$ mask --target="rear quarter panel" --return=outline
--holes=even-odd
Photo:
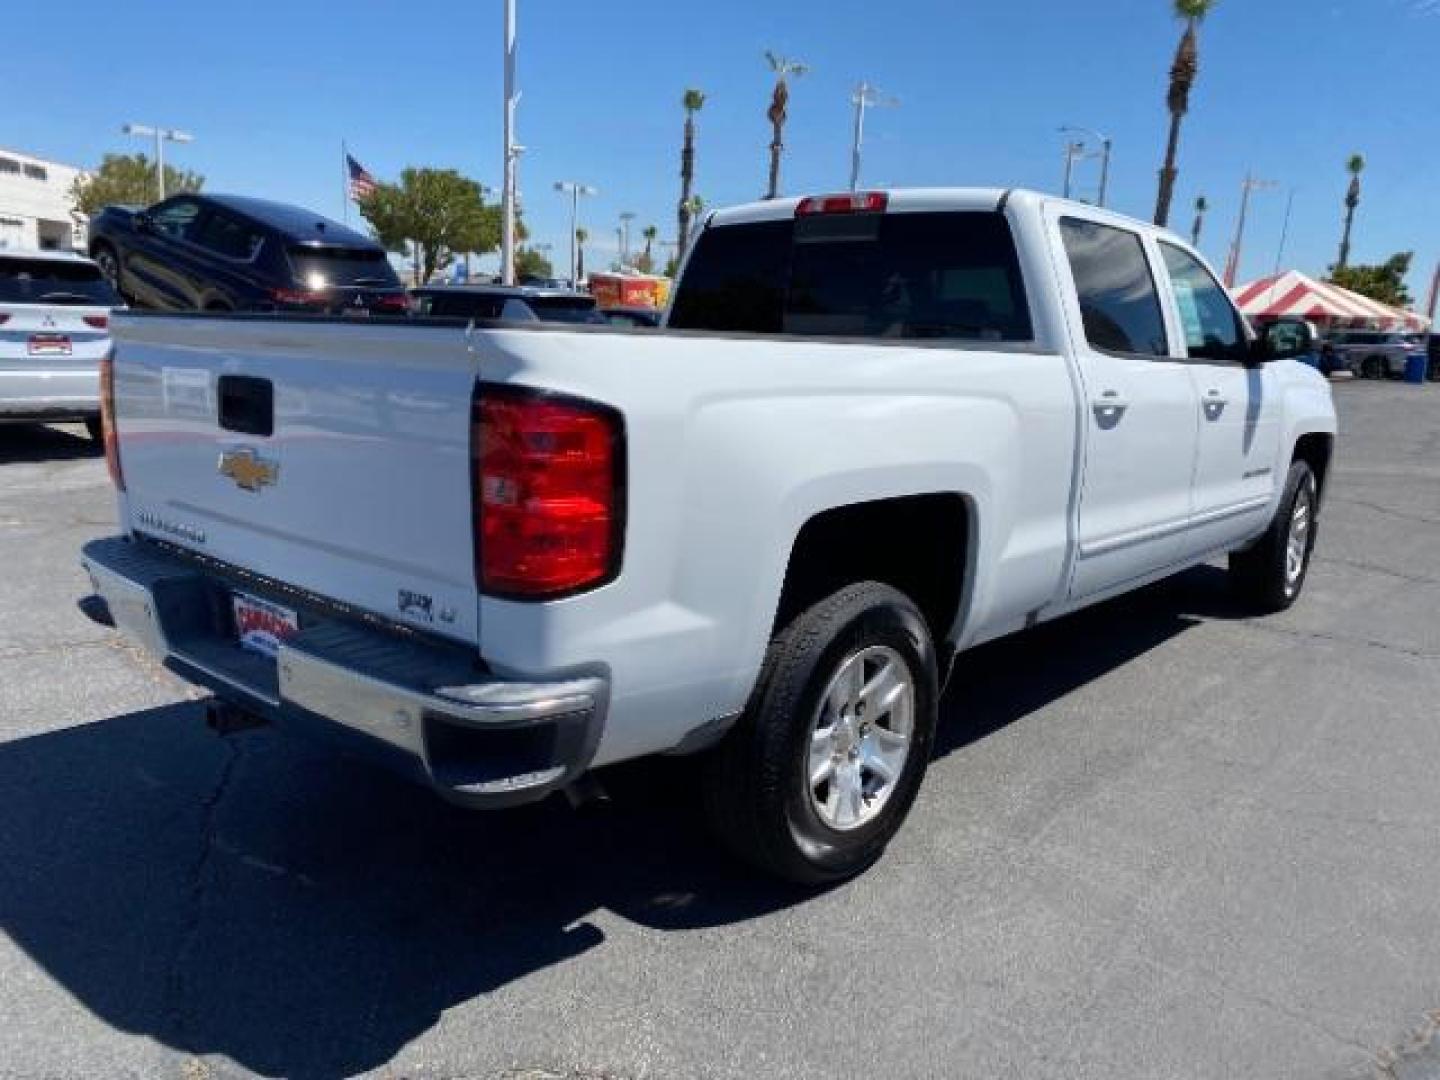
[[[805,522],[821,511],[860,502],[928,492],[961,493],[973,508],[972,589],[950,635],[963,644],[998,626],[1009,628],[1054,598],[1064,571],[1075,442],[1075,401],[1065,359],[1054,353],[668,334],[491,330],[476,333],[481,379],[549,388],[615,405],[624,413],[629,447],[625,560],[618,580],[592,593],[552,603],[530,604],[481,598],[482,649],[494,667],[520,675],[582,670],[601,660],[612,679],[611,717],[596,763],[668,749],[698,725],[739,712],[752,687],[768,643],[792,544]]]

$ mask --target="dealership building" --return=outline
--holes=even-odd
[[[84,250],[87,218],[76,210],[72,196],[72,185],[83,172],[79,168],[0,148],[0,249]]]

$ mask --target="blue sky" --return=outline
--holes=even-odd
[[[1061,185],[1064,122],[1100,128],[1115,139],[1111,206],[1148,218],[1165,131],[1164,89],[1178,29],[1166,0],[1096,0],[1084,5],[1048,0],[738,0],[702,6],[675,0],[520,0],[520,186],[528,222],[563,264],[568,210],[552,181],[576,177],[601,188],[582,210],[599,258],[614,250],[616,214],[627,209],[673,236],[682,90],[695,85],[710,95],[699,121],[697,189],[711,206],[754,199],[764,186],[769,78],[761,54],[767,48],[804,60],[813,70],[794,85],[782,183],[787,192],[842,189],[847,179],[852,86],[863,77],[902,99],[899,108],[871,113],[863,179],[875,184]],[[248,1],[243,6],[75,0],[65,6],[66,47],[56,49],[54,5],[17,0],[7,10],[6,82],[12,91],[0,122],[0,145],[89,166],[107,152],[146,148],[118,132],[125,120],[186,128],[197,136],[172,159],[205,174],[210,190],[259,194],[341,216],[340,140],[380,179],[410,164],[453,166],[493,186],[500,175],[501,11],[499,0]],[[1255,197],[1240,278],[1267,274],[1274,266],[1287,191],[1296,191],[1285,264],[1320,273],[1336,256],[1347,154],[1362,151],[1369,160],[1352,261],[1375,261],[1397,250],[1417,250],[1411,291],[1422,294],[1440,252],[1440,0],[1223,0],[1201,32],[1201,74],[1183,136],[1175,227],[1188,230],[1193,197],[1205,193],[1213,206],[1201,247],[1223,266],[1246,169],[1282,185]],[[1078,176],[1093,187],[1093,165]]]

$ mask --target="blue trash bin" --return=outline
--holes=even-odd
[[[1428,364],[1428,356],[1424,353],[1412,353],[1407,356],[1405,370],[1405,382],[1413,384],[1422,384],[1426,381]]]

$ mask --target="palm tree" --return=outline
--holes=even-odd
[[[1167,104],[1170,115],[1170,126],[1164,163],[1159,173],[1159,182],[1154,222],[1161,227],[1167,226],[1178,172],[1176,164],[1181,123],[1188,110],[1190,94],[1198,73],[1198,54],[1197,31],[1199,25],[1218,0],[1171,0],[1175,16],[1184,21],[1185,29],[1178,45],[1171,68]]]
[[[705,202],[703,198],[698,195],[692,195],[687,204],[687,212],[691,225],[692,235],[695,230],[695,225],[701,217],[705,208]],[[686,237],[687,244],[690,237]]]
[[[575,236],[577,247],[577,258],[576,281],[572,283],[572,287],[576,287],[580,281],[585,280],[584,261],[584,246],[590,237],[586,228],[580,227],[575,230]]]
[[[1195,216],[1191,232],[1192,246],[1198,247],[1205,215],[1209,208],[1208,201],[1204,195],[1197,197],[1194,204]]]
[[[775,73],[776,79],[767,116],[772,126],[772,141],[769,148],[770,154],[768,181],[766,198],[772,199],[778,196],[780,160],[783,149],[783,129],[788,117],[787,108],[789,97],[789,77],[801,77],[808,71],[807,65],[778,55],[767,50],[764,55],[771,71]]]
[[[690,231],[690,201],[694,176],[694,153],[695,115],[704,105],[707,96],[701,91],[691,88],[684,92],[682,103],[685,113],[685,119],[681,161],[681,172],[682,188],[677,211],[678,221],[678,236],[677,261],[683,258]]]
[[[1353,154],[1347,161],[1346,166],[1351,178],[1344,202],[1346,209],[1343,231],[1336,268],[1343,269],[1347,266],[1350,249],[1351,233],[1355,211],[1361,198],[1361,189],[1360,176],[1367,164],[1362,154]]]
[[[652,254],[652,245],[659,235],[658,227],[652,224],[646,227],[642,230],[642,235],[645,241],[644,253],[644,257],[647,263],[651,262]]]

